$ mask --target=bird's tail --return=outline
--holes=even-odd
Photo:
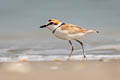
[[[99,31],[95,30],[88,30],[87,33],[99,33]]]

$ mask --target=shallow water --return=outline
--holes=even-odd
[[[95,29],[100,31],[100,33],[98,34],[93,34],[89,35],[83,39],[81,40],[84,44],[86,53],[89,59],[111,58],[115,58],[120,57],[120,25],[119,20],[120,22],[119,0],[78,0],[74,1],[74,0],[65,1],[61,0],[59,1],[53,0],[53,2],[51,1],[36,1],[38,0],[33,1],[29,1],[27,2],[23,0],[19,1],[14,1],[16,0],[8,1],[10,0],[6,1],[1,1],[4,3],[0,3],[0,9],[2,12],[0,15],[0,61],[16,61],[20,58],[26,58],[30,60],[31,61],[36,61],[53,60],[58,58],[62,59],[66,59],[70,52],[71,47],[70,46],[68,42],[69,41],[60,40],[54,37],[52,33],[49,30],[45,29],[40,29],[39,26],[44,24],[48,19],[52,18],[56,18],[61,20],[64,22],[72,23],[78,25],[83,26],[88,29]],[[82,53],[80,45],[77,42],[73,41],[74,45],[76,46],[76,50],[74,51],[72,59],[77,60],[82,59]],[[46,6],[43,4],[47,4]],[[3,5],[6,4],[8,5]]]

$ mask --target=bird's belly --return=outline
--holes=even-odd
[[[69,37],[68,36],[64,34],[57,33],[53,35],[57,36],[55,37],[65,40],[69,40]]]
[[[54,35],[58,38],[65,40],[72,40],[79,39],[83,37],[84,33],[74,34],[70,34],[64,33],[56,32]]]

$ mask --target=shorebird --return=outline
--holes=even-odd
[[[69,61],[72,54],[74,50],[74,45],[73,47],[72,40],[78,41],[76,42],[80,43],[81,47],[82,45],[83,56],[83,60],[87,60],[87,56],[86,58],[84,47],[83,44],[80,40],[82,37],[89,33],[99,33],[99,31],[93,30],[88,30],[82,27],[75,25],[67,23],[64,23],[59,20],[55,19],[50,19],[46,22],[48,23],[39,27],[41,28],[45,28],[45,27],[49,29],[57,38],[61,38],[60,39],[69,41],[69,45],[70,44],[72,48],[68,58],[67,60]]]

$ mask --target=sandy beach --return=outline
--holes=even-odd
[[[53,61],[29,62],[1,62],[0,65],[0,80],[120,80],[120,60],[111,60],[107,61],[77,61],[73,61],[69,62],[65,61]]]

